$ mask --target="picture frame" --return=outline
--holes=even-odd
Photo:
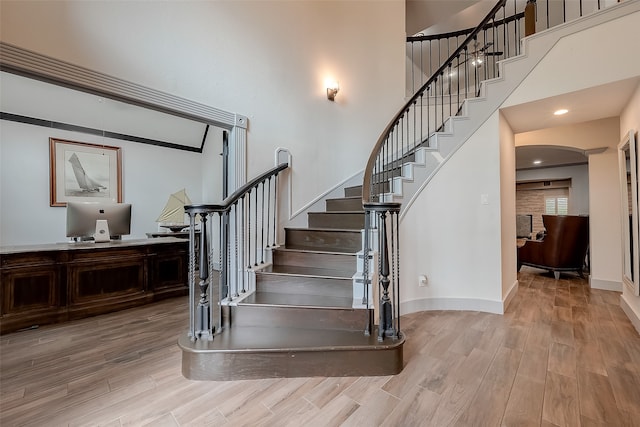
[[[49,137],[50,147],[50,206],[66,206],[67,202],[105,202],[122,203],[122,152],[120,147],[65,140]]]

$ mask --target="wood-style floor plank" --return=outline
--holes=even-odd
[[[178,335],[184,333],[188,322],[187,299],[179,298],[116,313],[0,336],[0,426],[71,426],[270,426],[466,426],[640,426],[640,336],[619,306],[620,293],[590,289],[586,280],[565,274],[558,280],[540,270],[522,267],[518,291],[505,315],[457,311],[438,311],[407,314],[401,319],[407,339],[403,371],[399,375],[382,377],[302,378],[215,382],[189,381],[181,376],[181,355],[176,343]]]

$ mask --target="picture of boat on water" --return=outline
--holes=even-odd
[[[72,196],[93,197],[100,198],[109,197],[109,157],[98,154],[71,151],[67,151],[65,170],[65,196]]]

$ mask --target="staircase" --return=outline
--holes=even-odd
[[[255,269],[255,290],[224,308],[228,326],[210,341],[200,340],[193,342],[186,336],[181,337],[179,343],[183,350],[183,375],[189,379],[204,380],[233,380],[280,377],[392,375],[401,372],[403,365],[402,353],[404,338],[379,342],[375,328],[370,335],[364,333],[373,317],[373,309],[362,304],[362,295],[354,291],[354,283],[357,279],[358,252],[362,251],[362,232],[365,216],[362,207],[361,187],[345,188],[345,197],[326,201],[326,212],[308,213],[309,228],[285,228],[285,244],[272,250],[272,263]]]
[[[199,266],[208,265],[209,273],[195,273],[193,232],[191,238],[190,263],[190,287],[192,294],[190,330],[178,339],[183,353],[183,376],[198,380],[229,380],[284,377],[393,375],[401,371],[404,340],[400,323],[399,203],[403,199],[403,213],[408,210],[435,174],[505,101],[561,38],[591,27],[593,17],[586,17],[524,40],[517,55],[497,61],[495,75],[482,81],[474,95],[454,105],[438,86],[438,78],[457,61],[457,57],[475,38],[489,19],[497,22],[492,11],[485,19],[391,121],[377,142],[364,172],[363,186],[344,189],[344,197],[326,200],[325,212],[308,212],[306,228],[286,228],[284,246],[269,244],[275,241],[277,179],[273,187],[271,179],[278,174],[275,169],[257,177],[220,205],[186,207],[193,225],[195,215],[207,216],[209,223],[220,218],[221,237],[209,240],[211,247],[220,241],[220,285],[215,293],[209,288],[217,286],[211,278],[216,260],[200,258]],[[607,19],[612,19],[638,6],[639,2],[629,1],[609,9]],[[198,307],[194,307],[197,274],[201,291]],[[499,1],[494,10],[502,8],[505,1]],[[201,241],[200,248],[207,247],[207,241]],[[282,171],[289,166],[284,164],[277,167]],[[266,226],[266,240],[261,233]]]

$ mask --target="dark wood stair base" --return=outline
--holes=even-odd
[[[297,328],[242,327],[226,330],[215,336],[212,341],[201,340],[193,342],[184,334],[179,338],[178,344],[182,350],[182,375],[189,379],[194,380],[225,381],[251,379],[327,376],[333,377],[356,376],[382,376],[399,374],[403,367],[403,345],[405,340],[403,336],[395,340],[387,339],[383,342],[378,342],[376,335],[366,336],[360,331],[312,330]]]
[[[345,198],[326,200],[327,211],[310,213],[308,217],[309,228],[285,228],[285,245],[272,249],[272,263],[255,270],[255,291],[245,295],[223,307],[224,329],[214,336],[213,341],[200,340],[192,341],[185,335],[181,336],[178,343],[182,351],[182,373],[188,379],[218,381],[294,377],[384,376],[397,374],[403,369],[404,336],[379,342],[375,330],[371,337],[364,334],[373,314],[371,309],[361,308],[353,298],[353,285],[358,263],[357,257],[362,248],[362,229],[365,225],[361,199],[361,187],[345,188]]]

